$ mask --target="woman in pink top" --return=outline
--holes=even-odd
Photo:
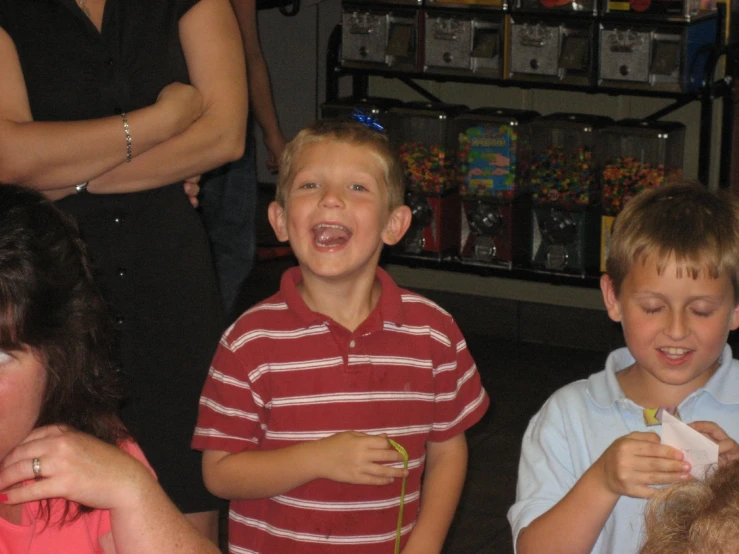
[[[115,370],[112,364],[108,312],[93,282],[82,243],[71,221],[38,193],[15,186],[0,186],[0,554],[116,554],[219,553],[215,546],[190,525],[163,492],[141,452],[115,414],[116,403]]]

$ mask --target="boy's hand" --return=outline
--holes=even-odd
[[[677,449],[661,444],[659,436],[652,432],[633,432],[614,441],[595,463],[601,467],[604,484],[609,491],[615,494],[641,498],[650,498],[656,491],[648,485],[669,484],[689,478],[690,464],[683,461],[683,454]]]
[[[386,437],[350,431],[335,434],[320,441],[324,451],[324,459],[323,477],[342,483],[374,485],[385,485],[391,483],[396,478],[401,478],[407,473],[401,468],[393,468],[382,464],[402,462],[402,456],[389,443]]]
[[[709,421],[696,421],[688,425],[719,445],[719,464],[721,465],[734,460],[739,459],[739,444],[726,434],[726,433],[720,426],[713,422]]]

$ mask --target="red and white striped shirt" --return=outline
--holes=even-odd
[[[192,443],[193,449],[235,452],[273,449],[322,438],[347,430],[386,435],[403,445],[410,456],[402,534],[405,542],[417,518],[426,442],[444,442],[463,432],[481,418],[490,403],[461,333],[451,316],[427,298],[399,288],[385,271],[378,268],[377,276],[382,286],[381,298],[371,315],[353,332],[307,307],[295,286],[302,278],[299,268],[292,268],[283,275],[280,292],[244,313],[222,337],[201,396],[198,422]],[[231,501],[229,533],[230,554],[271,554],[298,553],[385,554],[392,552],[396,534],[401,480],[385,486],[351,485],[320,478],[274,498]]]

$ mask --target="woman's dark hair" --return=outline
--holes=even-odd
[[[44,364],[47,376],[41,409],[36,425],[63,424],[93,436],[109,444],[117,444],[128,436],[116,413],[119,397],[112,351],[112,328],[107,307],[93,281],[85,249],[74,222],[38,192],[14,185],[0,185],[0,349],[12,351],[29,347]]]

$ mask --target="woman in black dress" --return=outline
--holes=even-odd
[[[238,27],[228,0],[0,0],[0,182],[25,184],[41,190],[76,218],[96,268],[96,278],[120,331],[120,362],[127,395],[120,416],[144,451],[166,491],[192,522],[212,536],[217,529],[217,500],[209,496],[202,483],[199,455],[189,449],[199,394],[223,324],[205,232],[183,189],[182,181],[240,156],[243,150],[247,103],[243,54]]]

